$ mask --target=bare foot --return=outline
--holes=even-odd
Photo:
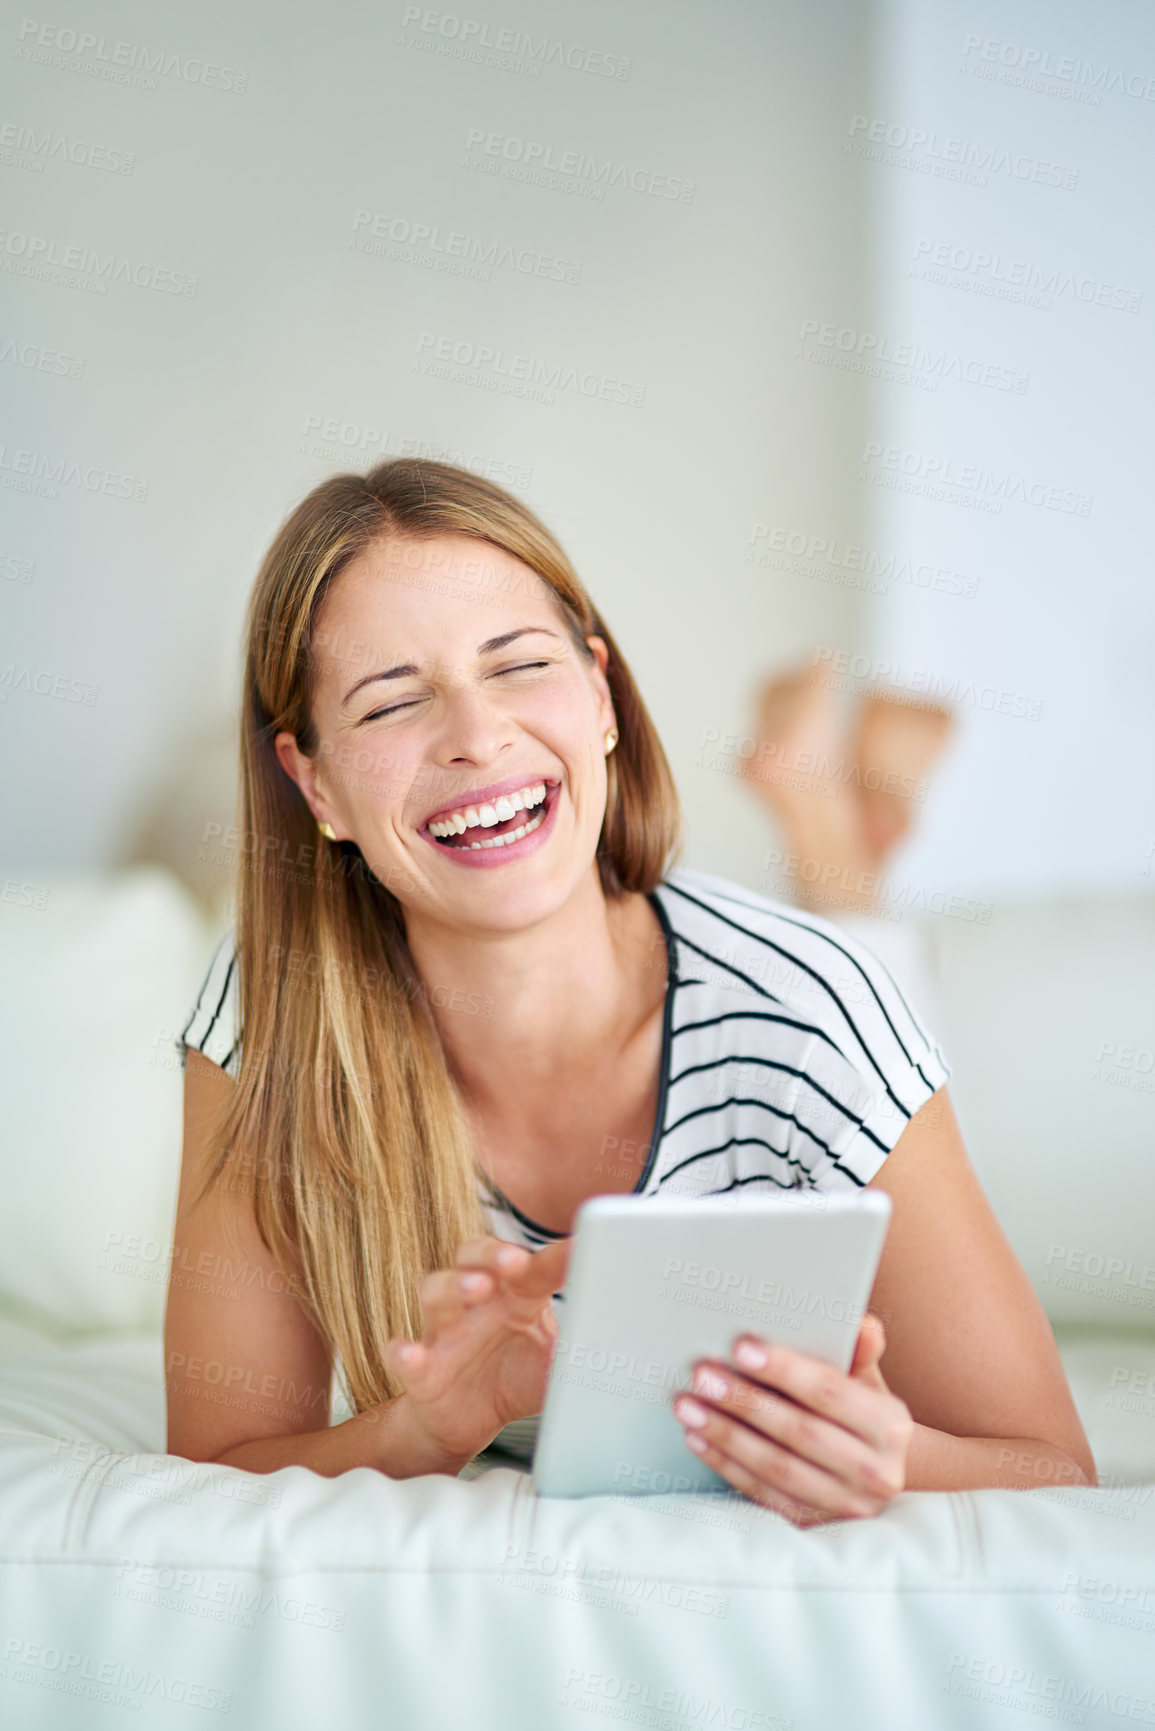
[[[954,725],[951,711],[944,706],[910,703],[880,691],[862,695],[852,749],[859,769],[862,821],[866,848],[881,858],[891,853],[908,834],[914,819],[915,805],[925,799],[928,772],[943,750]]]
[[[847,746],[836,694],[822,676],[808,664],[767,682],[759,693],[755,732],[759,743],[754,753],[739,760],[739,775],[777,818],[787,843],[781,870],[798,902],[816,909],[843,907],[868,911],[874,905],[879,861],[868,845],[855,763]]]
[[[878,690],[863,694],[851,740],[842,724],[836,694],[820,671],[808,664],[767,682],[759,693],[755,732],[759,743],[753,754],[740,759],[739,775],[777,818],[786,843],[780,871],[796,901],[815,910],[876,911],[883,863],[910,831],[916,803],[925,797],[927,773],[943,749],[954,722],[948,708],[908,702]]]

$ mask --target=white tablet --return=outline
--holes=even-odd
[[[812,1191],[775,1197],[731,1195],[704,1199],[595,1196],[579,1207],[555,1351],[532,1466],[536,1491],[551,1496],[733,1488],[689,1450],[670,1402],[675,1391],[688,1385],[694,1362],[703,1357],[729,1359],[736,1336],[748,1332],[821,1358],[841,1371],[849,1370],[892,1212],[890,1197],[876,1190],[844,1196]]]

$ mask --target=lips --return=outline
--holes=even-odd
[[[430,820],[426,828],[435,839],[452,842],[455,835],[462,836],[478,829],[503,830],[510,825],[518,826],[521,820],[518,814],[525,813],[525,822],[545,802],[547,784],[540,780],[487,800],[465,803],[442,816]]]
[[[457,810],[447,819],[433,821],[427,828],[438,845],[452,849],[483,849],[512,842],[537,829],[548,812],[551,787],[540,781],[521,791]]]
[[[544,788],[545,797],[536,799],[528,809],[514,810],[512,817],[496,820],[496,809],[490,806],[490,814],[495,821],[471,823],[460,832],[456,824],[451,827],[447,818],[434,818],[419,831],[426,843],[460,866],[493,868],[522,859],[545,843],[553,829],[560,796],[560,782],[529,784],[535,790]],[[466,807],[474,816],[480,820],[480,813],[475,807]],[[442,832],[438,835],[431,833],[434,827]]]
[[[440,825],[453,824],[459,834],[467,828],[483,827],[487,829],[513,817],[516,811],[535,806],[558,785],[555,777],[525,774],[505,778],[502,782],[465,792],[454,801],[437,809],[418,827],[431,833]],[[496,808],[505,801],[502,811]]]

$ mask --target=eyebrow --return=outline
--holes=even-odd
[[[367,685],[379,681],[418,676],[422,670],[414,663],[405,663],[386,670],[364,676],[351,688],[342,701],[341,708],[345,708],[357,692]],[[499,651],[515,640],[526,635],[541,634],[558,638],[558,634],[545,628],[524,627],[487,640],[478,646],[477,655],[483,656]]]

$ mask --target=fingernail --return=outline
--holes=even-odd
[[[497,1252],[496,1258],[498,1265],[504,1267],[513,1267],[527,1254],[524,1250],[516,1246],[508,1246]]]
[[[695,1391],[712,1399],[722,1399],[728,1394],[728,1385],[717,1373],[707,1369],[699,1369],[694,1372],[692,1384]]]
[[[767,1362],[767,1355],[765,1349],[749,1341],[743,1340],[736,1345],[733,1352],[734,1361],[743,1369],[756,1370],[764,1368]]]
[[[689,1398],[680,1398],[676,1405],[676,1413],[680,1420],[688,1426],[699,1427],[705,1424],[709,1416],[706,1410],[696,1402]]]
[[[688,1447],[698,1454],[703,1454],[709,1446],[705,1438],[692,1431],[686,1434],[685,1441]]]
[[[415,1344],[409,1343],[398,1348],[397,1353],[398,1359],[403,1363],[410,1363],[417,1357],[417,1348]]]
[[[467,1292],[476,1292],[483,1288],[488,1277],[482,1272],[471,1272],[460,1276],[460,1287]]]

